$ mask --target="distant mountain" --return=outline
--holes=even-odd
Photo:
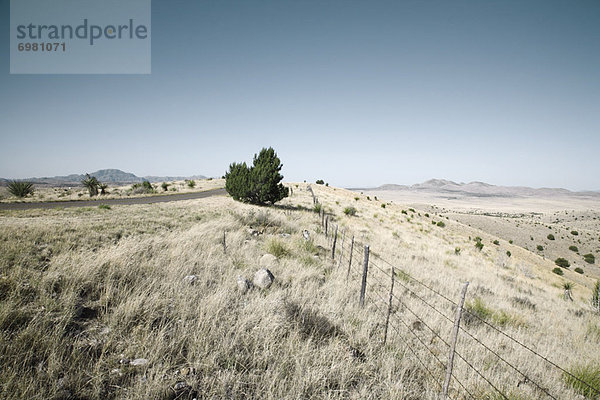
[[[570,195],[599,197],[600,193],[594,191],[574,192],[561,188],[534,188],[518,186],[498,186],[482,182],[458,183],[452,181],[440,179],[432,179],[422,183],[411,185],[407,185],[387,184],[370,190],[379,190],[420,191],[436,193],[477,197],[512,197],[541,196],[545,197]]]
[[[139,177],[132,173],[125,172],[118,169],[103,169],[89,174],[96,177],[101,182],[111,184],[124,184],[140,182],[147,180],[151,182],[173,181],[177,180],[194,179],[207,179],[202,175],[196,175],[187,177],[181,176],[151,176]],[[71,174],[73,175],[23,179],[23,180],[32,182],[37,185],[60,186],[72,186],[81,184],[81,180],[85,178],[85,174]],[[6,185],[9,180],[0,177],[0,185]]]

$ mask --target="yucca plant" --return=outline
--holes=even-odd
[[[572,287],[573,289],[574,284],[570,282],[566,282],[563,284],[564,294],[564,300],[568,300],[573,301],[571,293]]]
[[[17,197],[22,198],[34,193],[33,183],[25,181],[18,181],[14,180],[8,183],[8,191],[13,195]]]
[[[86,174],[86,178],[81,181],[82,185],[88,190],[90,197],[92,197],[98,195],[98,191],[100,184],[100,183],[97,178],[88,174]]]
[[[108,187],[109,186],[105,183],[100,183],[98,186],[98,187],[100,190],[100,195],[105,195],[107,193],[106,190]]]

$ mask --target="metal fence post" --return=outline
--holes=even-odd
[[[364,252],[363,271],[359,303],[360,307],[364,307],[364,299],[366,290],[367,278],[368,271],[369,253],[369,246],[365,244]]]
[[[348,269],[347,268],[346,285],[348,282],[349,277],[351,269],[352,260],[353,256],[354,238],[354,236],[352,236],[350,251]]]
[[[448,391],[452,374],[455,351],[456,344],[458,335],[463,308],[464,303],[467,290],[469,283],[470,282],[466,282],[463,287],[460,301],[457,307],[452,337],[451,341],[451,345],[447,367],[446,375],[442,393],[443,399],[448,399]]]
[[[333,239],[332,252],[331,257],[333,261],[335,258],[335,253],[337,240],[338,230],[338,225],[336,225],[334,237]]]

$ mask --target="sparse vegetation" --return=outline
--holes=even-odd
[[[278,258],[281,258],[289,256],[291,254],[290,251],[285,244],[280,241],[276,239],[272,239],[267,242],[266,247],[266,251],[271,254]]]
[[[561,276],[565,274],[564,273],[562,269],[557,267],[556,267],[551,271],[554,273]]]
[[[498,240],[494,240],[493,243],[495,245],[499,245],[500,244]]]
[[[547,239],[552,241],[556,239],[555,238],[553,234],[548,234],[547,237]]]
[[[574,270],[576,273],[583,274],[584,272],[582,268],[578,267],[577,266]]]
[[[185,180],[185,184],[190,188],[194,188],[196,185],[196,184],[195,180]]]
[[[537,245],[537,250],[539,251],[543,251],[544,249],[545,248],[541,245]]]
[[[570,233],[575,236],[579,235],[579,232],[575,230],[572,230]]]
[[[566,384],[573,388],[575,391],[589,399],[596,399],[600,398],[600,394],[588,386],[589,385],[596,389],[600,387],[600,364],[580,364],[573,367],[568,370],[569,374],[564,373],[563,378]],[[588,385],[582,383],[582,381],[587,383]]]
[[[577,246],[571,245],[570,247],[569,245],[569,250],[573,251],[574,252],[578,252],[579,250]]]
[[[563,268],[569,268],[570,266],[570,265],[569,261],[564,258],[558,258],[555,260],[555,264],[560,267]]]
[[[16,197],[23,198],[29,195],[34,195],[34,188],[33,183],[24,181],[11,180],[8,184],[7,188],[9,193]]]
[[[355,216],[357,212],[356,208],[349,206],[350,207],[345,207],[343,211],[345,215],[350,216]]]
[[[325,182],[323,181],[325,180],[319,179],[314,183],[321,185],[324,185]]]
[[[593,264],[595,263],[595,257],[592,253],[588,253],[583,256],[586,263]]]
[[[443,227],[441,228],[445,227],[445,223],[442,221],[438,221],[436,225],[439,227]]]
[[[109,210],[112,208],[108,205],[104,204],[100,204],[98,207],[100,209],[105,210]]]

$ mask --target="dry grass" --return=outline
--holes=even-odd
[[[377,295],[386,291],[387,279],[373,267],[366,309],[357,307],[358,274],[354,271],[347,286],[345,268],[333,264],[306,186],[293,184],[294,196],[283,201],[280,207],[268,209],[239,204],[225,197],[164,204],[75,209],[0,212],[0,398],[12,398],[141,398],[164,399],[175,398],[329,398],[360,399],[377,398],[434,399],[440,389],[405,345],[406,341],[439,380],[445,372],[398,321],[405,320],[444,362],[447,352],[442,343],[416,322],[406,308],[397,304],[393,318],[397,326],[385,347],[381,345],[383,317],[378,311]],[[468,301],[478,298],[490,313],[492,322],[504,321],[502,329],[567,367],[598,362],[597,317],[587,310],[591,283],[583,279],[573,289],[574,303],[562,301],[562,282],[576,274],[567,271],[563,279],[552,274],[549,266],[513,245],[486,246],[480,253],[467,238],[477,231],[445,219],[445,227],[434,226],[418,209],[402,215],[400,206],[389,205],[340,189],[312,186],[327,211],[334,214],[341,231],[354,232],[357,241],[371,244],[374,263],[380,257],[402,268],[400,282],[451,315],[452,309],[411,282],[409,276],[422,280],[455,299],[464,280],[471,281]],[[562,377],[519,348],[480,324],[468,328],[564,399],[578,398]],[[535,399],[540,395],[529,383],[516,388],[519,378],[499,365],[462,335],[457,350],[518,399]],[[269,251],[280,258],[270,269],[277,279],[269,290],[253,290],[243,296],[235,287],[238,274],[251,280],[261,256]],[[449,337],[449,324],[399,286],[401,299],[443,337]],[[480,398],[494,398],[488,387],[457,361],[457,376]],[[121,360],[147,358],[147,366],[131,366]],[[357,209],[357,217],[345,216],[342,209],[350,204]],[[227,254],[222,253],[222,232],[227,231]],[[302,237],[302,229],[310,230],[311,240],[307,242]],[[347,260],[349,237],[345,240],[343,257]],[[198,277],[193,284],[183,279],[189,274]],[[502,257],[508,247],[514,256]]]

